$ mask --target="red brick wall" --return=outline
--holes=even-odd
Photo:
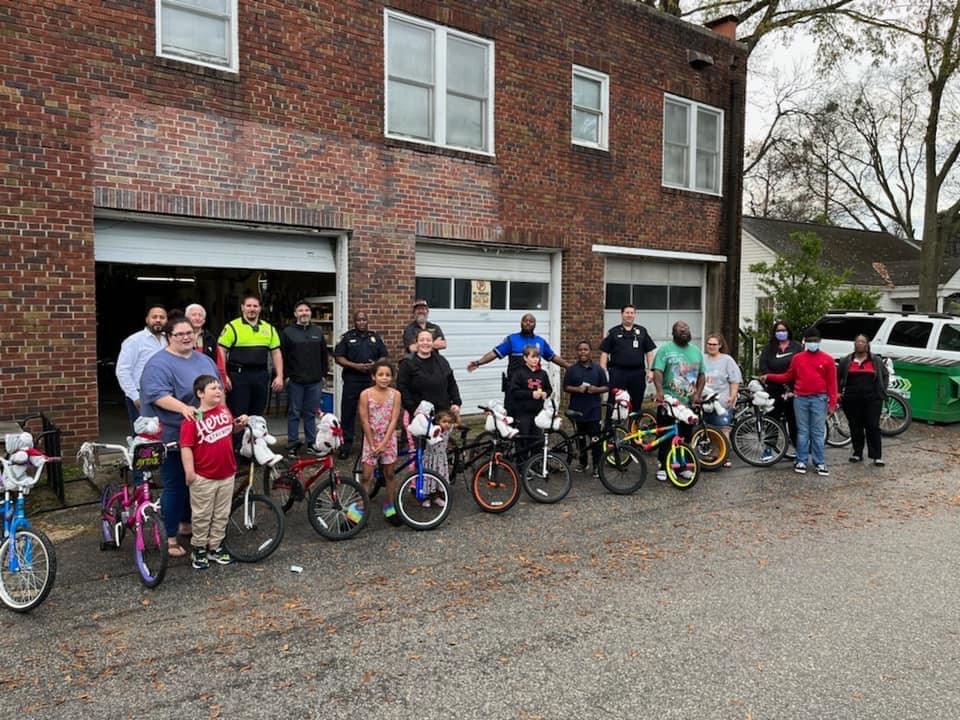
[[[92,226],[94,188],[101,206],[237,219],[325,217],[351,233],[350,307],[379,307],[391,347],[398,339],[412,293],[416,223],[446,223],[456,236],[564,248],[564,353],[580,337],[598,338],[602,330],[603,258],[589,252],[598,243],[722,254],[722,199],[660,187],[662,100],[665,90],[727,109],[731,76],[744,80],[744,62],[729,70],[738,49],[731,43],[625,0],[541,2],[481,3],[462,1],[397,0],[390,6],[495,40],[496,44],[496,159],[428,148],[383,138],[383,5],[369,0],[344,0],[303,3],[286,0],[249,0],[241,3],[239,76],[154,57],[154,0],[72,3],[37,0],[0,11],[4,42],[0,43],[0,164],[8,181],[0,187],[0,226],[7,241],[0,248],[0,330],[3,376],[20,367],[30,391],[8,381],[0,398],[0,417],[43,404],[85,438],[93,433],[95,391]],[[573,147],[570,142],[570,70],[575,61],[611,75],[610,153]],[[688,47],[714,55],[715,66],[699,73],[686,64]]]

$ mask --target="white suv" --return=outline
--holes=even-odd
[[[929,314],[910,312],[876,311],[831,311],[815,323],[821,334],[821,349],[839,359],[853,351],[853,341],[855,336],[862,333],[871,339],[871,350],[891,359],[914,357],[937,359],[960,360],[960,316],[945,314]]]

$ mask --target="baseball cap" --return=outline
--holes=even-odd
[[[820,330],[813,325],[805,330],[803,336],[804,340],[821,340],[821,335]]]
[[[414,309],[420,306],[423,306],[429,309],[429,306],[426,300],[421,298],[419,298],[414,301],[413,306]]]

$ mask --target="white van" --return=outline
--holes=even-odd
[[[894,360],[901,358],[918,358],[960,360],[960,316],[948,314],[930,314],[911,312],[867,311],[840,311],[831,311],[819,319],[815,324],[821,334],[821,349],[838,359],[852,352],[854,338],[861,333],[870,338],[872,351]]]

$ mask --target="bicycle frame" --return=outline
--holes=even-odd
[[[25,503],[23,491],[18,492],[15,500],[11,500],[11,492],[5,489],[3,509],[4,518],[3,531],[3,539],[14,536],[21,529],[33,529],[25,513]],[[10,552],[9,569],[12,572],[19,572],[21,568],[17,552]],[[24,558],[27,565],[32,564],[32,540],[28,539],[25,548]]]
[[[670,440],[672,445],[677,445],[682,444],[682,439],[679,434],[678,421],[675,420],[670,426],[660,426],[644,430],[640,429],[623,437],[618,442],[622,444],[635,441],[636,443],[643,451],[648,452],[656,448],[665,441]],[[653,435],[653,440],[647,443],[646,439]]]

